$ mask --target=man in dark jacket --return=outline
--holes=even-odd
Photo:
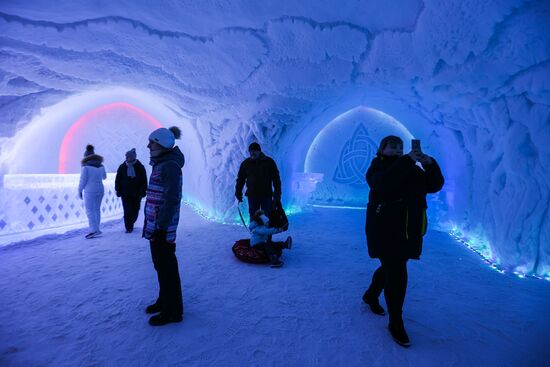
[[[141,162],[136,159],[136,150],[133,148],[126,153],[126,161],[120,165],[117,171],[115,182],[115,186],[116,196],[121,197],[124,213],[124,222],[127,233],[131,233],[134,228],[134,224],[138,217],[141,200],[146,195],[147,183],[147,178],[145,169]]]
[[[250,157],[246,159],[241,163],[236,181],[235,196],[240,203],[243,199],[242,191],[246,181],[247,190],[245,194],[248,198],[249,214],[251,218],[258,209],[262,209],[267,215],[271,212],[274,201],[280,203],[281,199],[281,182],[278,169],[274,160],[261,152],[261,148],[259,144],[254,142],[250,144],[249,149]]]
[[[397,136],[388,136],[381,141],[379,149],[366,174],[366,179],[370,189],[366,223],[367,244],[370,257],[380,259],[381,265],[374,273],[371,284],[363,296],[363,301],[368,304],[374,313],[384,315],[385,311],[378,302],[378,298],[383,290],[389,314],[389,330],[395,341],[402,346],[409,346],[410,342],[402,321],[402,312],[407,286],[407,259],[420,259],[423,237],[427,229],[426,202],[426,194],[440,191],[445,181],[436,160],[415,149],[403,156],[403,141]],[[415,164],[420,161],[423,169]]]
[[[185,161],[184,156],[178,147],[173,145],[182,132],[176,127],[171,127],[170,129],[160,128],[151,133],[148,146],[150,150],[152,170],[147,191],[147,197],[145,207],[145,221],[142,236],[150,241],[150,248],[154,267],[157,272],[159,285],[159,294],[155,303],[150,305],[146,308],[146,313],[152,314],[159,313],[149,319],[149,324],[153,326],[160,326],[168,323],[181,321],[183,313],[182,294],[177,259],[175,254],[176,246],[175,242],[182,195],[182,169]]]

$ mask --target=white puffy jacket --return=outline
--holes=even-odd
[[[107,175],[104,166],[97,167],[91,166],[83,166],[81,172],[79,186],[78,190],[81,197],[84,190],[87,193],[104,193],[104,187],[102,181],[106,179]]]
[[[268,241],[270,235],[282,232],[282,230],[278,228],[272,228],[268,227],[269,219],[264,215],[262,215],[261,218],[264,224],[265,225],[261,225],[253,220],[251,222],[249,226],[251,233],[251,237],[250,242],[251,246],[264,242]]]

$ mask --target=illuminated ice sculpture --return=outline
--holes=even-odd
[[[365,206],[368,200],[369,188],[365,181],[365,174],[371,161],[375,156],[379,142],[384,136],[391,135],[400,136],[404,141],[406,147],[410,146],[409,142],[413,136],[401,123],[392,117],[376,109],[360,106],[344,113],[328,123],[316,136],[307,153],[304,168],[304,172],[322,174],[323,180],[318,183],[312,194],[311,201],[317,204],[343,206]]]

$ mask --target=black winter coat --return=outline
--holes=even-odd
[[[407,154],[400,157],[377,157],[373,159],[365,177],[370,188],[365,228],[367,237],[367,243],[370,257],[375,258],[396,257],[410,259],[419,259],[422,251],[422,240],[427,228],[426,204],[426,194],[438,192],[444,184],[444,179],[438,164],[434,159],[432,164],[423,166],[423,171]]]
[[[115,190],[118,197],[124,196],[125,197],[129,197],[140,198],[145,197],[147,186],[147,175],[144,167],[140,161],[137,159],[134,165],[135,174],[136,174],[135,178],[128,177],[127,172],[127,166],[125,162],[119,166],[115,180]]]
[[[240,166],[236,183],[235,194],[237,197],[242,196],[242,190],[246,181],[247,189],[245,195],[249,197],[274,197],[275,200],[281,200],[281,182],[279,172],[275,162],[273,159],[261,153],[258,159],[247,158],[242,162]]]

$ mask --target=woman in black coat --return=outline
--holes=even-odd
[[[136,154],[135,147],[126,153],[126,161],[120,165],[117,171],[115,182],[115,187],[116,195],[122,199],[124,214],[124,220],[126,233],[131,233],[134,228],[134,224],[138,218],[141,200],[146,195],[147,183],[147,178],[145,169],[141,162],[136,159]]]
[[[380,260],[381,265],[374,273],[371,284],[363,296],[364,302],[368,304],[374,313],[384,316],[385,312],[380,305],[378,299],[383,289],[389,314],[389,330],[395,341],[403,346],[409,346],[410,342],[402,321],[402,312],[407,286],[407,260],[412,259],[419,259],[422,248],[422,239],[427,229],[426,202],[426,194],[438,192],[442,188],[444,181],[441,171],[436,161],[419,150],[414,150],[403,156],[403,141],[397,136],[387,136],[381,142],[377,153],[366,174],[366,179],[370,189],[366,221],[366,231],[369,256]],[[419,161],[423,169],[416,165]]]

